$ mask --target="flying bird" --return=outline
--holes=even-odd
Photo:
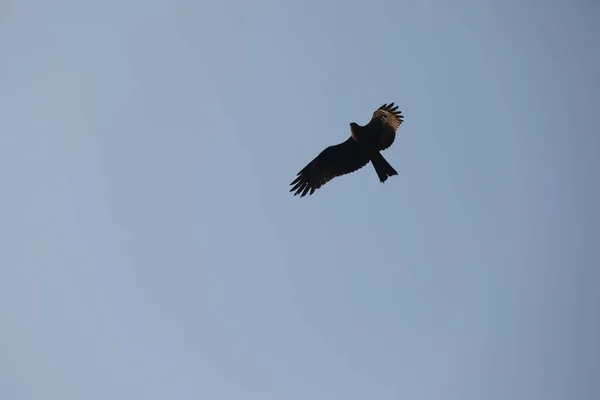
[[[403,117],[397,106],[393,103],[381,105],[373,114],[371,119],[367,125],[361,126],[354,122],[350,123],[350,137],[345,141],[339,144],[330,146],[325,149],[299,172],[296,178],[290,185],[294,187],[289,192],[295,192],[294,196],[299,194],[302,198],[307,194],[311,195],[318,189],[334,178],[357,171],[370,162],[373,166],[381,182],[385,182],[390,177],[399,173],[390,165],[380,152],[390,147],[394,142],[398,128],[403,122]]]

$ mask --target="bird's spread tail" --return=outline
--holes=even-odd
[[[382,183],[386,181],[389,177],[398,174],[396,170],[390,165],[380,152],[378,152],[371,158],[371,162],[379,178]]]

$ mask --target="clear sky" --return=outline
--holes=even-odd
[[[0,398],[8,400],[130,400],[134,399],[279,400],[334,399],[479,400],[600,399],[600,214],[600,115],[600,3],[592,0],[556,1],[216,1],[54,1],[0,0]],[[406,115],[394,145],[383,154],[399,173],[382,185],[370,165],[351,175],[335,179],[307,198],[294,197],[287,191],[297,172],[323,149],[349,137],[349,122],[367,123],[376,107],[393,100]]]

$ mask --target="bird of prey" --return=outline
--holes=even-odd
[[[296,179],[290,183],[295,196],[299,194],[302,198],[307,194],[312,195],[315,191],[335,177],[354,172],[371,162],[381,182],[385,182],[390,176],[397,175],[397,171],[390,165],[380,152],[390,147],[394,142],[397,130],[403,122],[403,117],[397,106],[393,103],[381,105],[373,114],[371,119],[367,125],[361,126],[354,122],[350,123],[350,137],[345,141],[339,144],[330,146],[324,150],[298,173]]]

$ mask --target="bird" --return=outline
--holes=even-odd
[[[389,148],[394,142],[397,130],[404,121],[404,117],[394,102],[384,104],[373,112],[371,119],[367,125],[361,126],[354,122],[350,123],[350,136],[346,141],[326,148],[297,174],[295,180],[290,183],[290,192],[294,192],[294,196],[299,195],[304,198],[307,194],[312,195],[318,189],[336,177],[355,172],[371,162],[382,184],[390,177],[398,174],[380,152]]]

